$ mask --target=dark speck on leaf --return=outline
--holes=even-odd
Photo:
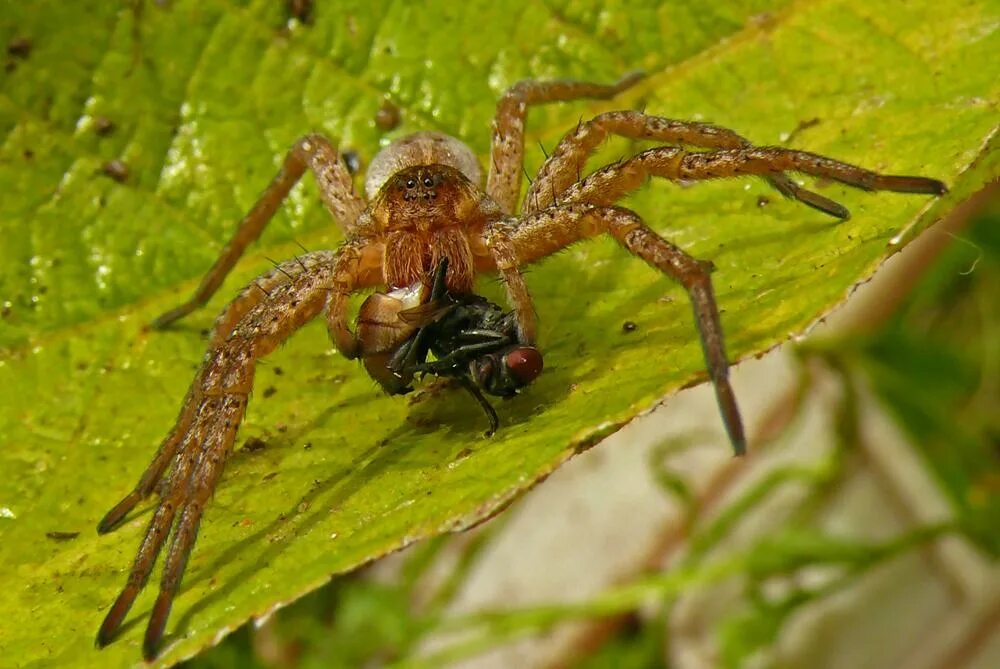
[[[269,386],[264,389],[262,395],[264,398],[268,398],[272,396],[277,392],[275,387]]]
[[[766,196],[762,195],[757,197],[757,206],[762,208],[770,204],[771,200]]]
[[[247,452],[257,452],[266,448],[266,442],[258,437],[250,437],[245,442],[242,448]]]
[[[310,23],[312,18],[313,0],[286,0],[286,4],[289,16],[303,23]]]
[[[103,116],[99,116],[93,119],[93,128],[95,133],[99,136],[104,136],[108,135],[114,131],[116,125],[108,118]]]
[[[74,539],[79,536],[80,532],[70,531],[50,531],[46,533],[46,537],[52,540],[59,541],[66,541]]]
[[[636,323],[631,321],[625,321],[622,325],[622,332],[627,334],[636,331],[637,327]]]
[[[124,183],[128,179],[129,173],[129,169],[126,163],[118,159],[116,159],[105,163],[102,167],[103,174],[120,183]]]
[[[397,127],[400,121],[400,111],[398,107],[389,100],[384,100],[375,115],[375,123],[378,128],[383,131],[389,131]]]
[[[272,368],[275,374],[275,375],[280,376],[284,373],[281,367],[276,366]]]
[[[26,37],[13,38],[8,44],[7,49],[8,54],[15,57],[25,59],[30,55],[33,45],[32,41]]]

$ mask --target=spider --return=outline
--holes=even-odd
[[[490,423],[486,436],[492,436],[498,428],[500,419],[482,392],[510,399],[542,372],[543,360],[537,348],[518,343],[516,315],[513,311],[504,312],[500,306],[474,294],[452,295],[446,291],[448,260],[445,256],[438,264],[430,291],[422,282],[387,293],[374,293],[361,305],[355,333],[361,346],[360,358],[369,374],[388,394],[401,394],[411,391],[409,384],[417,373],[454,378],[470,393],[486,413]],[[429,351],[437,357],[432,363],[426,360]]]
[[[613,111],[582,122],[564,136],[540,168],[517,211],[522,181],[525,117],[530,106],[559,101],[611,98],[642,77],[633,73],[610,85],[573,81],[522,81],[506,91],[496,106],[488,173],[483,190],[481,170],[473,152],[457,139],[435,132],[416,133],[395,142],[374,157],[364,182],[367,201],[354,192],[350,176],[333,144],[321,135],[309,134],[293,145],[276,176],[244,219],[191,299],[155,320],[155,327],[164,327],[204,305],[307,169],[313,171],[324,204],[346,235],[338,250],[310,252],[281,264],[249,285],[222,312],[212,328],[208,350],[184,400],[177,420],[134,489],[99,522],[98,532],[112,531],[141,500],[157,489],[160,497],[123,589],[105,617],[95,641],[102,647],[111,641],[150,574],[159,553],[170,536],[160,588],[144,635],[143,654],[148,660],[155,656],[205,509],[221,475],[247,405],[257,362],[308,321],[323,313],[335,347],[349,359],[364,352],[348,323],[348,300],[353,292],[372,287],[404,288],[429,279],[442,260],[447,259],[446,290],[453,295],[471,294],[476,274],[496,272],[501,277],[513,311],[519,345],[534,346],[536,329],[534,309],[521,269],[583,239],[608,233],[628,251],[683,286],[691,300],[707,366],[729,437],[738,455],[746,450],[744,432],[728,373],[723,335],[711,281],[712,263],[696,259],[654,232],[637,214],[614,204],[652,176],[686,182],[750,175],[762,176],[782,194],[840,219],[850,215],[843,206],[797,185],[784,172],[801,172],[863,189],[937,195],[947,192],[943,183],[925,177],[884,175],[811,153],[775,147],[758,147],[731,130],[700,122],[670,120],[636,111]],[[588,157],[610,134],[664,144],[579,177]]]

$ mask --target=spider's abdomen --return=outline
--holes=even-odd
[[[446,134],[430,131],[412,134],[395,141],[377,154],[373,159],[367,171],[365,186],[367,198],[371,201],[392,176],[407,168],[422,165],[447,165],[463,174],[468,181],[477,186],[482,184],[482,172],[474,153],[462,142]]]

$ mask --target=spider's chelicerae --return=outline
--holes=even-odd
[[[133,491],[112,509],[98,525],[102,534],[116,527],[141,499],[158,489],[160,498],[123,589],[96,636],[99,646],[110,642],[149,576],[161,548],[172,533],[159,592],[145,634],[143,653],[154,658],[205,508],[219,480],[247,406],[256,364],[302,325],[323,313],[335,347],[349,359],[366,353],[348,326],[348,299],[355,291],[375,287],[395,289],[429,282],[435,268],[447,259],[446,289],[454,295],[471,293],[477,273],[499,273],[515,316],[520,345],[533,346],[536,332],[533,304],[520,269],[585,238],[608,233],[627,250],[684,287],[691,300],[709,372],[728,434],[738,454],[746,449],[743,428],[728,377],[728,362],[711,280],[711,263],[695,259],[653,231],[633,212],[614,204],[652,177],[685,182],[750,175],[763,176],[782,194],[841,219],[849,216],[846,208],[793,182],[785,172],[802,172],[863,189],[938,195],[947,191],[943,183],[925,177],[884,175],[815,154],[775,147],[756,147],[731,130],[705,123],[672,120],[634,111],[608,112],[579,124],[563,137],[535,176],[518,212],[522,177],[524,122],[528,107],[549,102],[613,96],[639,79],[633,74],[613,86],[573,81],[522,82],[509,89],[498,102],[485,190],[475,154],[457,139],[433,132],[418,133],[395,142],[372,159],[365,183],[367,202],[354,192],[351,177],[330,141],[319,135],[304,136],[289,152],[280,171],[245,218],[191,299],[158,319],[156,326],[167,326],[205,303],[307,169],[313,171],[325,206],[344,231],[345,239],[337,250],[306,253],[257,279],[230,303],[215,322],[205,359],[185,398],[177,421]],[[664,143],[579,178],[587,158],[610,135]]]

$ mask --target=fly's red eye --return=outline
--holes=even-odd
[[[535,347],[519,347],[510,351],[505,358],[505,362],[510,371],[522,384],[526,385],[538,377],[543,369],[543,359],[541,354]]]

